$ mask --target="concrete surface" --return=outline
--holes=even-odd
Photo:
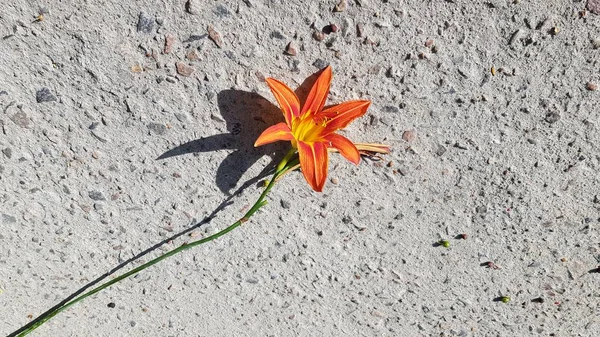
[[[219,240],[161,263],[67,310],[37,330],[34,336],[592,336],[600,332],[600,134],[600,14],[600,1],[486,0],[349,0],[334,10],[339,1],[264,0],[222,1],[6,1],[0,3],[0,335],[7,335],[71,294],[137,254],[178,233],[184,234],[120,270],[126,270],[179,245],[215,232],[240,217],[260,194],[260,179],[290,145],[279,143],[255,149],[251,145],[263,129],[282,118],[263,78],[274,77],[295,88],[326,64],[332,64],[334,75],[329,104],[362,97],[373,101],[369,114],[351,125],[344,134],[354,141],[388,143],[394,152],[380,161],[363,160],[357,167],[334,155],[324,194],[312,192],[298,171],[284,178],[269,195],[270,204],[242,227]],[[216,218],[196,229],[192,226],[212,214]]]

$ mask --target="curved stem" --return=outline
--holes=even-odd
[[[140,272],[141,271],[170,257],[192,248],[219,238],[243,224],[259,209],[266,204],[265,198],[274,185],[278,180],[279,177],[292,168],[290,160],[297,150],[291,149],[278,165],[273,176],[253,206],[246,212],[244,216],[234,223],[219,232],[205,238],[188,243],[185,243],[177,248],[161,255],[121,275],[110,281],[98,286],[66,303],[62,306],[42,317],[39,317],[37,322],[29,327],[25,326],[8,336],[16,336],[21,337],[29,334],[43,324],[51,319],[59,313],[88,297],[93,295],[112,285]]]

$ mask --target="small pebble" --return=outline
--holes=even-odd
[[[2,150],[2,152],[9,160],[12,156],[12,149],[10,148],[6,148]]]
[[[402,139],[407,142],[413,142],[416,138],[416,132],[413,130],[408,130],[404,132],[402,136]]]
[[[155,19],[154,17],[150,16],[144,12],[140,12],[138,19],[137,27],[137,31],[139,32],[146,33],[150,33],[153,31]]]
[[[176,39],[174,35],[170,34],[166,34],[165,37],[165,46],[163,52],[164,54],[168,54],[173,50],[173,46],[175,42]]]
[[[357,37],[363,37],[364,35],[364,25],[361,23],[357,23],[356,28]]]
[[[337,185],[339,183],[339,179],[335,177],[331,178],[330,180],[332,184]]]
[[[135,64],[135,65],[131,67],[131,71],[134,73],[139,73],[144,71],[143,65],[142,67],[140,64]]]
[[[561,117],[559,113],[557,112],[550,112],[546,115],[545,120],[545,121],[551,124],[553,124],[560,120]]]
[[[441,156],[447,151],[445,147],[441,145],[439,145],[436,151],[436,155]]]
[[[192,75],[195,70],[195,68],[183,62],[178,62],[177,61],[176,66],[177,73],[183,76],[188,77]]]
[[[372,311],[371,314],[373,316],[382,318],[386,316],[382,313],[378,311]]]
[[[278,39],[282,40],[286,38],[280,31],[276,30],[275,30],[271,32],[270,35],[271,38]]]
[[[289,201],[285,200],[281,199],[283,200],[280,200],[281,207],[285,209],[289,209],[291,207],[291,203]]]
[[[319,69],[322,69],[328,66],[329,64],[330,63],[322,59],[317,59],[311,64],[314,66]]]
[[[595,14],[600,14],[600,0],[588,0],[587,5],[587,9],[591,12]]]
[[[586,85],[587,90],[592,91],[596,91],[598,89],[598,85],[594,83],[590,82],[589,81]]]
[[[314,30],[312,36],[313,38],[318,41],[323,41],[325,37],[325,34],[317,30]]]
[[[536,298],[535,298],[531,300],[531,302],[536,303],[544,303],[544,299],[540,297]]]
[[[191,61],[195,61],[199,60],[199,55],[196,49],[190,49],[186,54],[186,58]]]
[[[162,135],[166,132],[167,128],[164,124],[156,123],[149,123],[147,126],[149,130],[153,133],[158,135]]]
[[[228,17],[232,14],[231,13],[228,8],[223,5],[219,4],[218,3],[214,11],[214,13],[218,16],[216,17],[223,18]]]
[[[48,88],[45,87],[40,89],[36,92],[36,99],[37,103],[42,103],[46,102],[57,101],[57,97],[53,95]]]
[[[94,190],[89,192],[88,195],[90,198],[91,199],[97,201],[105,201],[106,199],[102,192]]]
[[[509,45],[512,45],[520,39],[523,33],[524,32],[520,29],[518,29],[518,30],[514,32],[509,41]]]
[[[287,45],[284,53],[291,56],[295,56],[297,55],[297,51],[293,43],[291,42],[290,41]]]
[[[347,7],[347,3],[346,0],[340,0],[340,2],[336,5],[335,6],[333,12],[341,12],[345,11]]]
[[[209,25],[207,28],[208,34],[210,39],[220,48],[222,48],[223,42],[220,34],[216,31],[212,25]]]
[[[430,47],[434,44],[434,40],[432,39],[427,39],[425,42],[425,46],[429,48]]]
[[[185,5],[185,10],[189,13],[193,15],[197,15],[201,13],[203,7],[204,7],[201,0],[188,0]]]
[[[111,302],[107,304],[107,307],[110,308],[115,308],[116,306],[117,305],[113,302]]]

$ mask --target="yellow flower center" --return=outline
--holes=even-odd
[[[295,140],[304,142],[308,143],[312,143],[321,139],[323,131],[328,121],[325,119],[320,120],[311,116],[310,112],[308,112],[302,117],[298,118],[294,118],[292,122],[292,126],[291,130]]]

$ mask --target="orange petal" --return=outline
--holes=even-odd
[[[277,141],[282,140],[289,141],[293,139],[293,136],[288,126],[284,123],[279,123],[270,127],[263,131],[256,141],[254,145],[256,147],[260,146]]]
[[[336,148],[346,159],[355,164],[358,164],[360,161],[360,155],[358,150],[356,146],[349,140],[345,137],[335,133],[326,136],[325,139],[331,143],[331,147]]]
[[[344,128],[355,119],[365,114],[371,102],[367,100],[356,100],[352,101],[344,102],[326,109],[319,113],[319,117],[323,117],[327,119],[327,124],[322,134],[328,134]]]
[[[312,114],[318,113],[323,107],[329,93],[330,84],[332,77],[332,73],[331,66],[327,66],[321,73],[310,90],[300,114],[301,116],[308,112]]]
[[[321,142],[307,143],[298,141],[298,150],[301,168],[304,176],[309,185],[317,192],[322,192],[326,180],[328,167],[328,154],[326,144]]]
[[[268,78],[265,80],[269,86],[279,105],[284,114],[286,123],[291,126],[292,116],[299,117],[300,108],[300,104],[299,100],[294,92],[287,86],[284,83],[272,78]]]

